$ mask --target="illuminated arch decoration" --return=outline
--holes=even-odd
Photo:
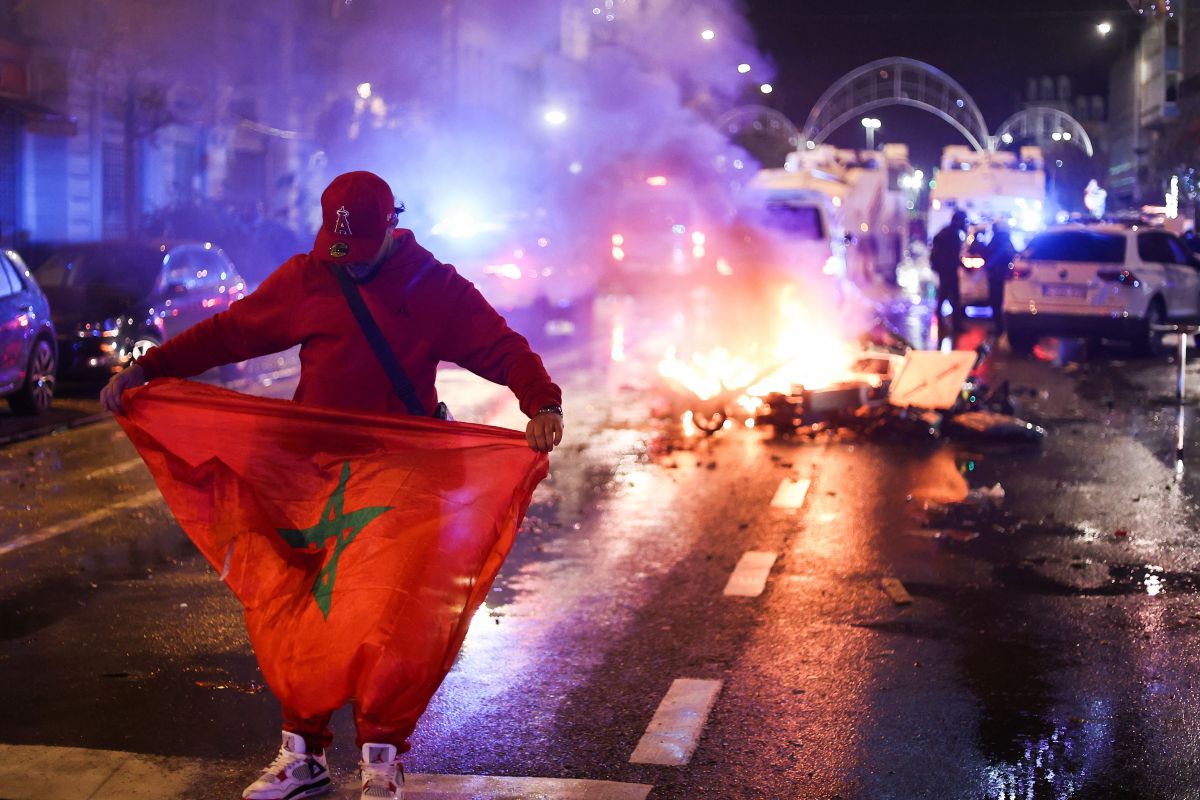
[[[788,117],[776,110],[763,105],[747,105],[734,108],[724,114],[716,121],[715,126],[721,133],[730,138],[738,134],[751,130],[769,135],[776,135],[794,147],[800,144],[800,132]]]
[[[1009,117],[999,127],[993,141],[993,147],[1000,147],[1022,139],[1034,139],[1040,147],[1051,144],[1066,143],[1080,148],[1090,157],[1094,155],[1093,145],[1083,125],[1071,115],[1059,109],[1047,106],[1031,106]]]
[[[802,137],[818,145],[838,127],[875,108],[891,105],[914,107],[932,113],[957,129],[978,152],[987,149],[991,142],[983,115],[976,103],[962,87],[948,75],[929,64],[908,58],[894,57],[874,61],[849,72],[832,85],[815,104],[804,125]]]

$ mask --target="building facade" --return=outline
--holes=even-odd
[[[1197,153],[1195,145],[1196,122],[1200,117],[1200,2],[1178,0],[1169,6],[1137,4],[1138,18],[1121,21],[1132,29],[1124,53],[1113,63],[1110,73],[1110,163],[1108,181],[1110,207],[1133,207],[1163,204],[1174,174],[1194,163]]]

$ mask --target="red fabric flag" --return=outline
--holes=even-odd
[[[285,706],[309,718],[329,713],[354,697],[407,737],[453,663],[471,621],[509,551],[537,483],[548,474],[548,458],[529,449],[523,434],[491,427],[403,416],[375,416],[248,396],[204,384],[165,378],[126,392],[119,421],[143,457],[181,527],[243,603],[249,635],[268,685]]]

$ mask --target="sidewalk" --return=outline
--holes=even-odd
[[[0,745],[0,798],[7,800],[182,800],[211,797],[205,786],[215,771],[223,774],[240,766],[236,764],[197,759],[160,757],[111,751],[77,748]],[[435,775],[407,775],[404,800],[591,800],[645,800],[652,788],[648,785],[570,779]],[[355,769],[343,771],[335,791],[323,796],[334,800],[358,798],[360,789]]]

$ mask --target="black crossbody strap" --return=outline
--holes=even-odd
[[[333,263],[329,265],[352,312],[376,356],[389,378],[395,393],[403,402],[409,413],[416,416],[426,416],[427,414],[416,395],[416,391],[387,342],[363,300],[357,285],[343,269]]]

